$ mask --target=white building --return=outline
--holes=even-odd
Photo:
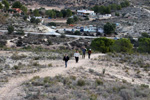
[[[87,10],[77,10],[77,15],[83,16],[84,15],[88,15],[93,16],[97,14],[93,11]]]
[[[83,31],[86,32],[96,32],[96,30],[97,28],[92,25],[91,25],[84,27]]]
[[[112,17],[112,15],[110,14],[106,14],[104,15],[100,15],[99,14],[98,19],[108,19]]]

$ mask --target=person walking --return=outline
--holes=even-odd
[[[67,68],[67,63],[69,59],[69,57],[66,53],[63,59],[65,62],[65,68]]]
[[[76,63],[78,63],[80,54],[79,51],[76,51],[74,54],[75,59]]]
[[[91,54],[92,52],[90,48],[88,51],[88,58],[90,59]]]
[[[86,48],[82,48],[82,58],[84,58],[85,60]]]

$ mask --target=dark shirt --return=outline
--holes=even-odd
[[[82,49],[83,54],[87,53],[86,52],[86,49]]]
[[[68,56],[64,56],[63,60],[66,61],[70,60],[69,59],[69,57]]]
[[[88,52],[88,54],[91,54],[92,53],[90,49]]]

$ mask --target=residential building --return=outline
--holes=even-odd
[[[86,15],[95,16],[97,14],[93,11],[89,10],[77,10],[77,15],[81,16]]]
[[[22,10],[19,8],[13,8],[11,9],[20,14],[22,13]]]
[[[112,15],[110,14],[106,14],[104,15],[98,15],[98,19],[108,19],[112,17]]]
[[[96,32],[97,30],[97,28],[92,25],[88,25],[90,26],[81,27],[80,30],[82,32]]]

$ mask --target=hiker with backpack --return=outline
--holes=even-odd
[[[78,50],[74,53],[74,55],[76,63],[78,63],[80,54]]]
[[[85,60],[86,48],[82,48],[82,58],[84,58]]]
[[[91,54],[92,52],[90,48],[88,51],[88,58],[90,59]]]
[[[67,63],[69,59],[69,57],[66,53],[63,59],[65,62],[65,68],[67,68]]]

